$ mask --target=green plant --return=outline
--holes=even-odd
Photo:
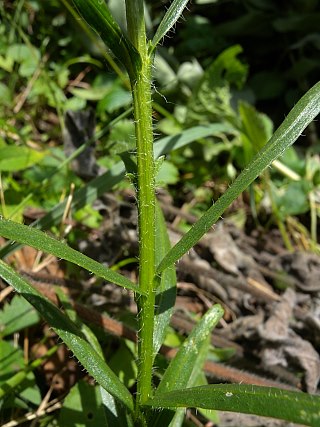
[[[174,0],[164,16],[152,41],[146,38],[143,0],[126,0],[127,33],[123,32],[113,18],[105,2],[98,0],[73,0],[80,14],[99,35],[126,69],[131,83],[136,137],[136,163],[127,161],[127,171],[137,189],[139,221],[139,284],[137,285],[118,273],[105,267],[39,230],[0,218],[0,234],[4,237],[33,247],[74,263],[103,278],[135,292],[138,309],[138,357],[137,392],[135,398],[103,359],[103,354],[96,339],[68,308],[62,294],[60,300],[65,307],[65,314],[45,298],[4,262],[0,260],[0,276],[10,284],[31,304],[52,327],[101,387],[101,399],[106,409],[105,425],[118,418],[117,425],[144,426],[182,425],[180,407],[192,407],[208,409],[220,409],[275,417],[312,426],[320,425],[319,397],[281,390],[253,386],[229,385],[202,385],[201,368],[207,356],[209,335],[224,313],[219,305],[213,306],[203,317],[182,345],[164,373],[157,387],[153,387],[153,373],[155,357],[163,343],[175,300],[176,279],[173,264],[194,246],[219,218],[236,197],[268,166],[290,146],[320,111],[320,82],[311,88],[299,101],[278,129],[229,188],[176,245],[171,249],[162,213],[155,198],[155,176],[158,165],[155,159],[167,152],[170,148],[185,144],[189,140],[224,129],[228,131],[228,126],[211,125],[195,128],[186,133],[153,144],[151,70],[156,46],[177,21],[186,5],[187,0]],[[81,205],[107,189],[122,178],[124,173],[122,165],[115,165],[112,170],[98,178],[85,190],[86,196],[80,191],[75,195],[74,206]],[[53,217],[61,214],[62,206],[58,206],[49,217],[38,222],[38,226],[47,227]],[[2,393],[9,393],[15,386],[4,383],[0,389]],[[1,257],[5,256],[14,248],[15,244],[1,250]]]

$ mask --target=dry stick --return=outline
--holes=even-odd
[[[19,418],[15,420],[12,420],[1,426],[4,427],[15,427],[28,421],[31,421],[39,418],[57,410],[62,408],[62,403],[56,399],[53,401],[49,402],[47,406],[40,411],[30,412]]]
[[[14,289],[12,286],[6,286],[5,288],[0,291],[0,304],[12,291],[13,293]]]
[[[19,98],[13,110],[16,115],[19,111],[20,111],[26,100],[28,96],[31,91],[34,84],[40,75],[42,68],[42,67],[47,61],[49,57],[48,55],[45,55],[35,71],[33,75],[29,81],[27,86],[23,92],[19,95]]]

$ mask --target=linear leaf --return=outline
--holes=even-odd
[[[227,133],[232,134],[236,133],[235,128],[228,124],[224,123],[215,123],[213,124],[196,126],[183,131],[180,133],[170,136],[165,137],[155,142],[154,149],[154,154],[155,158],[157,158],[179,148],[181,148],[196,140],[210,136],[218,136],[223,135]]]
[[[213,328],[217,325],[223,314],[223,308],[219,305],[213,305],[205,314],[197,325],[193,329],[189,336],[184,342],[176,355],[167,368],[161,381],[155,393],[155,397],[166,392],[187,387],[191,375],[198,357],[201,346],[205,343]]]
[[[157,269],[157,273],[161,272],[169,266],[173,264],[192,248],[220,217],[229,205],[256,179],[259,174],[287,149],[291,145],[296,141],[303,131],[308,125],[320,112],[320,81],[304,95],[290,112],[287,117],[273,135],[267,144],[260,150],[247,167],[241,173],[234,182],[222,196],[217,201],[213,206],[208,209],[205,213],[181,239],[167,254],[161,262]]]
[[[153,340],[153,355],[157,354],[165,338],[167,328],[169,324],[176,298],[176,276],[175,269],[171,266],[163,272],[159,281],[160,282],[156,289],[156,298],[155,321]],[[156,203],[156,247],[155,260],[157,264],[168,251],[171,247],[164,217],[159,203]]]
[[[159,42],[174,25],[177,21],[181,15],[189,0],[173,0],[169,8],[163,18],[157,29],[155,36],[153,38],[151,46],[151,51],[153,51]]]
[[[156,408],[189,407],[237,412],[251,414],[282,419],[292,422],[306,425],[316,427],[320,425],[320,397],[300,392],[295,392],[273,388],[250,385],[225,384],[202,386],[182,390],[178,390],[162,394],[156,394],[154,398],[149,400],[146,405]]]
[[[56,286],[56,293],[60,302],[63,306],[65,312],[69,319],[75,323],[95,352],[104,360],[103,350],[96,336],[86,324],[79,317],[66,294],[60,288]],[[100,392],[101,398],[104,408],[104,415],[107,421],[104,424],[116,427],[120,427],[125,424],[125,418],[128,414],[122,410],[124,409],[115,398],[100,385]]]
[[[64,243],[57,240],[49,236],[40,230],[1,218],[0,219],[0,235],[4,237],[35,248],[54,255],[59,258],[64,259],[82,267],[96,275],[118,285],[142,294],[141,290],[135,284],[125,277],[105,267],[96,261],[71,248]]]
[[[141,59],[138,52],[114,19],[107,6],[104,0],[72,0],[82,17],[94,30],[111,50],[116,57],[122,62],[131,76],[135,76],[137,72],[141,67]]]
[[[133,400],[130,393],[99,355],[86,340],[75,324],[71,321],[53,304],[49,301],[36,290],[26,281],[22,278],[9,266],[0,259],[0,276],[25,298],[28,302],[34,306],[41,315],[62,339],[84,367],[102,387],[119,400],[131,411],[133,411]]]
[[[192,369],[185,381],[186,381],[184,387],[193,387],[197,385],[204,384],[201,380],[203,376],[206,384],[207,384],[206,378],[203,370],[203,366],[206,360],[210,346],[210,333],[204,340],[203,340],[201,344],[197,346],[197,353],[196,357],[193,361]],[[152,418],[150,424],[154,427],[170,426],[171,427],[178,427],[182,426],[183,419],[185,418],[185,412],[184,408],[180,408],[174,411],[169,409],[164,409],[161,411],[155,410]]]

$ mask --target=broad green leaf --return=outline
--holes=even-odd
[[[5,58],[3,55],[0,55],[0,68],[4,69],[6,71],[11,73],[13,68],[14,62],[15,61],[11,58],[6,56]],[[10,92],[9,88],[8,91]],[[4,84],[3,86],[5,86]]]
[[[231,86],[235,86],[239,89],[243,86],[247,75],[247,66],[240,61],[237,56],[243,51],[241,45],[234,45],[224,50],[206,69],[199,82],[195,87],[187,105],[187,110],[186,123],[192,123],[196,122],[205,123],[220,122],[225,120],[231,123],[237,123],[239,120],[232,104],[232,99]]]
[[[6,407],[16,407],[14,399],[11,397],[18,394],[36,405],[39,405],[41,401],[41,395],[36,383],[34,374],[25,364],[23,351],[15,346],[10,342],[4,340],[0,340],[0,398],[2,402],[5,401]]]
[[[40,314],[61,338],[83,366],[88,372],[98,383],[127,407],[131,411],[133,411],[133,400],[130,393],[91,345],[83,336],[81,332],[74,323],[55,306],[23,279],[9,266],[0,259],[0,276],[27,300],[31,304],[35,307]]]
[[[105,95],[109,92],[109,88],[104,88],[104,90],[100,87],[91,87],[89,88],[72,88],[70,89],[70,93],[76,97],[82,99],[92,101],[98,101],[104,98]]]
[[[10,171],[10,172],[22,170],[27,168],[39,162],[43,158],[45,154],[32,149],[28,147],[20,147],[12,145],[8,146],[0,147],[0,171]]]
[[[32,361],[32,362],[26,365],[24,359],[22,350],[12,346],[12,344],[4,340],[0,340],[0,399],[17,392],[15,391],[19,386],[19,391],[29,395],[27,398],[39,396],[39,401],[35,404],[39,404],[41,400],[40,392],[35,386],[35,379],[32,371],[39,367],[46,360],[57,351],[58,347],[57,345],[53,346],[41,357]],[[33,388],[33,393],[29,390]]]
[[[188,337],[182,345],[174,358],[170,363],[155,393],[155,396],[159,396],[163,393],[187,387],[188,383],[196,362],[199,356],[201,346],[205,343],[213,328],[217,325],[223,314],[223,308],[219,305],[213,305],[194,328]]]
[[[106,419],[100,393],[98,386],[93,386],[82,380],[79,380],[72,388],[65,399],[59,415],[59,420],[58,422],[60,427],[79,427],[102,426],[106,426]]]
[[[35,324],[39,321],[39,317],[35,309],[24,299],[17,295],[15,295],[10,304],[5,304],[3,308],[0,312],[0,337],[2,338],[8,335],[10,335],[25,328],[29,327]]]
[[[15,62],[20,63],[19,72],[20,76],[27,77],[32,76],[39,64],[40,58],[40,51],[34,47],[29,43],[29,45],[25,44],[13,44],[9,46],[6,52],[6,59],[8,59]]]
[[[131,76],[135,76],[141,67],[141,59],[138,52],[127,37],[122,31],[110,12],[105,1],[103,0],[72,0],[81,15],[91,28],[93,28],[103,41],[111,50],[116,57],[122,62]]]
[[[64,243],[57,240],[38,229],[0,218],[0,235],[4,237],[24,244],[66,260],[86,269],[96,275],[118,285],[134,291],[141,294],[140,289],[128,279],[121,275],[105,267],[96,261],[71,248]]]
[[[10,90],[7,85],[3,84],[5,83],[0,82],[0,96],[1,102],[3,106],[11,106],[12,100],[12,95]],[[1,69],[1,64],[0,67]]]
[[[278,190],[272,182],[270,186],[273,195],[274,203],[276,204],[280,218],[284,219],[291,215],[298,215],[307,212],[310,208],[309,194],[312,190],[312,182],[305,180],[301,180],[297,182],[290,182],[287,186],[283,186]]]
[[[137,375],[137,366],[134,354],[130,350],[128,346],[125,342],[122,341],[117,349],[113,354],[109,361],[109,365],[126,387],[129,388],[135,384]]]
[[[174,307],[176,296],[176,277],[175,268],[170,267],[164,271],[161,277],[160,282],[156,289],[156,298],[155,321],[153,340],[153,352],[154,356],[157,354],[164,340]],[[164,217],[159,203],[156,203],[156,237],[157,249],[155,255],[155,262],[158,263],[168,251],[171,247]]]
[[[10,378],[17,372],[24,369],[24,365],[25,365],[23,356],[23,352],[20,348],[13,345],[13,343],[5,340],[1,340],[0,343],[0,386],[8,379]],[[3,398],[3,393],[2,395],[0,391],[0,398]]]
[[[177,167],[172,163],[166,160],[161,163],[158,173],[156,175],[156,187],[161,186],[161,187],[165,186],[169,184],[172,185],[176,184],[179,180],[180,179],[179,175],[179,171]]]
[[[158,27],[155,35],[153,38],[151,45],[151,53],[160,41],[175,24],[181,15],[189,0],[173,0],[169,8],[163,18]]]
[[[320,397],[303,393],[284,390],[273,388],[250,385],[224,384],[214,385],[202,386],[160,394],[156,394],[153,399],[149,400],[146,405],[156,408],[189,407],[219,410],[251,414],[282,419],[292,422],[315,427],[320,426]]]
[[[71,206],[74,211],[78,210],[91,203],[104,193],[110,190],[124,178],[125,174],[125,170],[122,162],[119,162],[108,171],[94,179],[82,188],[75,192]],[[234,130],[230,125],[222,124],[214,124],[210,125],[193,127],[176,135],[166,137],[159,140],[154,147],[154,152],[155,158],[179,148],[183,147],[198,139],[213,135],[217,135],[234,132]],[[59,222],[65,210],[66,200],[57,205],[42,218],[34,222],[31,226],[43,229],[47,229]],[[0,249],[0,258],[3,258],[21,246],[18,243],[10,242]],[[83,151],[83,145],[76,151],[79,153]],[[67,160],[69,161],[74,158],[75,153]]]
[[[239,101],[239,112],[242,122],[244,132],[253,146],[254,154],[263,147],[272,136],[273,130],[273,124],[269,117],[259,112],[251,105],[243,101]]]
[[[308,125],[320,112],[320,81],[304,95],[290,112],[287,117],[273,135],[267,144],[260,150],[247,167],[241,173],[234,182],[222,196],[217,201],[193,226],[171,250],[167,254],[161,262],[157,269],[157,273],[161,272],[179,259],[193,247],[221,216],[228,206],[256,179],[258,175],[278,157],[291,145],[296,141],[303,131]]]

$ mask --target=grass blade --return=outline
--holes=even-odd
[[[158,27],[155,35],[153,38],[151,46],[151,53],[155,49],[157,45],[160,41],[174,25],[177,21],[181,15],[189,0],[173,0],[169,8],[163,18]]]
[[[116,57],[121,61],[128,71],[129,75],[134,76],[141,67],[141,59],[139,54],[133,45],[122,31],[110,12],[104,0],[72,0],[79,12],[79,13],[88,24],[99,36],[103,41],[111,50]]]
[[[207,312],[200,321],[194,328],[179,350],[175,357],[167,368],[161,381],[155,393],[155,396],[159,396],[163,393],[187,387],[189,381],[199,354],[199,350],[206,341],[212,330],[216,326],[223,314],[223,308],[219,305],[213,305]]]
[[[105,389],[119,400],[131,411],[133,411],[133,400],[130,393],[99,355],[85,339],[75,324],[68,319],[60,310],[37,291],[27,282],[23,279],[9,266],[0,259],[0,276],[27,300],[31,304],[35,307],[40,314],[61,338],[93,378]]]
[[[320,425],[320,397],[306,394],[301,392],[295,392],[266,387],[250,385],[221,384],[215,385],[201,386],[182,390],[178,390],[162,394],[156,394],[154,398],[150,400],[145,404],[157,408],[188,407],[219,410],[244,413],[277,418],[300,424],[316,427]]]
[[[54,255],[57,257],[71,262],[82,267],[96,275],[125,288],[129,289],[141,294],[141,291],[135,284],[125,277],[105,267],[96,261],[71,248],[64,243],[57,240],[47,235],[38,229],[30,227],[14,222],[0,218],[0,235],[4,237],[33,247],[37,249]]]
[[[246,169],[245,168],[229,188],[217,201],[193,226],[171,250],[167,254],[161,262],[157,269],[157,273],[161,272],[169,266],[173,264],[192,248],[220,217],[226,209],[257,177],[260,173],[287,149],[291,145],[296,141],[303,131],[308,125],[320,112],[320,81],[304,95],[290,112],[287,117],[269,141],[253,159]]]

